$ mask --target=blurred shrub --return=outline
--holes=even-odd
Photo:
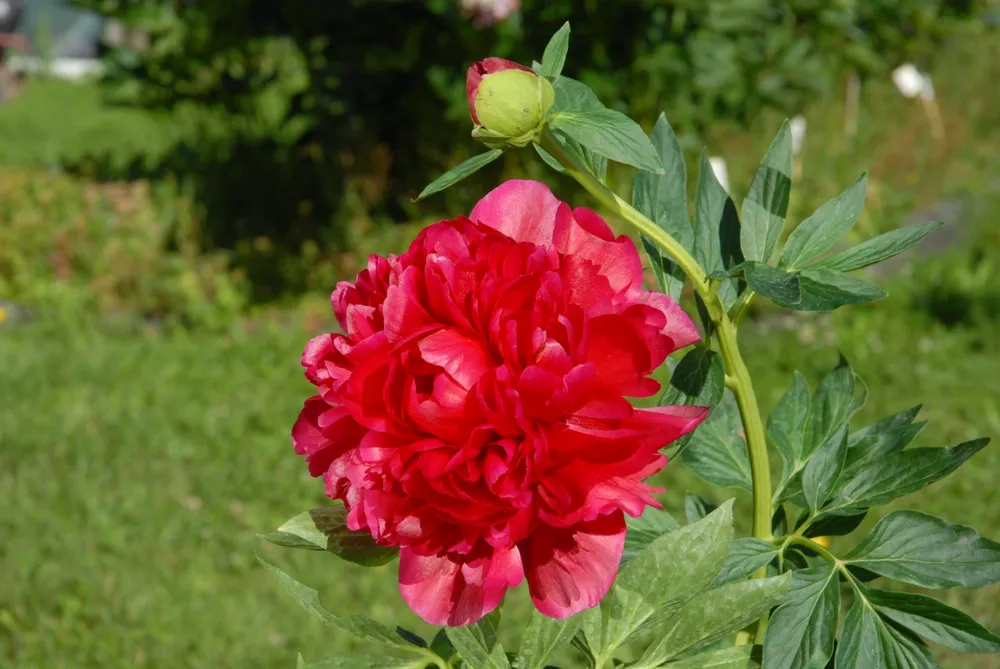
[[[978,326],[990,328],[992,333],[1000,320],[1000,282],[997,278],[1000,273],[1000,227],[996,223],[996,212],[1000,204],[1000,183],[994,181],[983,188],[982,193],[965,204],[962,212],[963,226],[954,232],[957,238],[945,251],[922,260],[907,280],[913,287],[909,293],[912,307],[925,313],[931,318],[947,326]]]
[[[167,173],[186,175],[204,221],[201,243],[235,251],[235,262],[248,271],[255,301],[315,286],[316,267],[334,267],[326,256],[349,245],[357,231],[427,215],[427,206],[415,207],[409,199],[442,170],[474,152],[464,97],[464,68],[489,53],[525,62],[539,57],[550,34],[568,19],[574,28],[568,74],[588,82],[604,100],[648,124],[664,108],[689,145],[715,124],[744,125],[770,107],[791,114],[833,89],[848,69],[867,75],[886,72],[904,60],[930,57],[935,45],[969,22],[980,2],[962,0],[522,0],[522,12],[489,27],[462,13],[457,0],[283,0],[76,0],[150,37],[148,51],[111,50],[109,90],[119,102],[169,112],[186,123],[178,142],[147,174],[154,177]],[[441,211],[462,212],[501,174],[525,174],[525,155],[511,155],[431,202]],[[114,177],[118,167],[99,156],[78,162],[97,176]],[[271,241],[265,253],[252,242],[262,236]]]
[[[105,316],[140,314],[154,321],[210,329],[224,329],[242,312],[246,301],[238,273],[230,272],[226,258],[219,254],[199,255],[188,206],[181,198],[155,198],[148,183],[96,184],[39,172],[2,170],[0,174],[0,292],[0,299]]]

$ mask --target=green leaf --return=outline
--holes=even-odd
[[[778,450],[784,462],[783,480],[787,480],[793,472],[798,470],[800,464],[804,459],[804,442],[810,411],[810,390],[806,378],[796,370],[793,383],[781,397],[769,416],[767,423],[767,434]]]
[[[457,652],[447,635],[446,627],[438,630],[430,645],[430,650],[437,655],[447,661],[451,659]]]
[[[926,645],[911,633],[886,622],[867,601],[860,591],[846,617],[836,655],[836,669],[858,669],[871,667],[882,669],[936,669],[937,665]]]
[[[331,658],[314,662],[298,664],[298,669],[423,669],[428,663],[428,657],[415,658],[402,658],[386,656],[350,654],[350,656]]]
[[[749,287],[756,292],[783,306],[793,307],[802,301],[802,290],[800,284],[800,278],[797,274],[756,261],[745,261],[740,268]]]
[[[600,154],[584,147],[567,138],[567,140],[574,151],[579,155],[582,163],[601,183],[606,183],[607,158]]]
[[[686,465],[701,478],[721,487],[739,487],[749,491],[752,490],[752,478],[746,444],[741,434],[742,424],[737,406],[732,394],[727,392],[722,400],[694,433],[684,453],[683,459]]]
[[[605,109],[594,91],[580,81],[564,76],[558,76],[553,85],[557,94],[551,112],[586,109]]]
[[[829,311],[843,306],[881,299],[887,295],[881,288],[865,281],[825,268],[810,268],[798,272],[800,299],[794,302],[790,301],[786,302],[772,296],[772,300],[781,306],[800,311]]]
[[[347,526],[347,510],[341,504],[311,510],[298,515],[279,527],[277,531],[263,536],[268,541],[279,546],[331,552],[348,561],[365,566],[379,566],[392,561],[398,554],[398,548],[379,546],[369,533],[350,530]]]
[[[802,486],[805,497],[811,511],[816,512],[820,510],[836,489],[844,468],[847,452],[848,427],[844,425],[812,454],[803,471]]]
[[[634,180],[632,200],[633,207],[649,218],[687,249],[693,248],[693,232],[687,206],[686,193],[686,168],[683,155],[675,134],[665,116],[661,114],[650,136],[652,144],[659,156],[664,172],[657,174],[647,171],[639,171]],[[676,299],[680,297],[684,281],[684,273],[648,239],[643,236],[643,244],[649,256],[662,290]]]
[[[715,175],[708,160],[707,154],[703,152],[701,158],[700,172],[694,218],[694,256],[709,275],[717,271],[728,271],[744,261],[740,244],[740,223],[735,205]],[[718,292],[728,310],[738,297],[738,282],[734,279],[723,279]]]
[[[736,582],[702,593],[683,606],[663,627],[656,639],[632,669],[652,669],[681,654],[704,645],[741,629],[762,616],[789,589],[790,577],[786,574],[777,577]]]
[[[863,428],[853,431],[849,438],[849,448],[853,450],[858,447],[862,441],[882,434],[889,433],[900,427],[911,424],[918,414],[923,405],[918,405],[909,409],[884,418]]]
[[[571,644],[584,655],[588,667],[592,668],[596,666],[597,655],[601,649],[603,624],[603,616],[601,607],[597,606],[577,614],[582,618],[581,628],[573,638]]]
[[[837,568],[832,564],[825,564],[820,566],[792,572],[793,578],[791,589],[771,618],[764,644],[764,665],[770,669],[824,669],[834,652],[834,645],[840,614],[840,589]]]
[[[684,504],[686,520],[688,524],[693,524],[706,517],[715,510],[717,506],[706,500],[692,493],[689,492],[685,494]]]
[[[685,275],[678,265],[665,255],[653,241],[645,235],[640,234],[641,243],[650,261],[650,266],[653,271],[659,290],[679,301],[683,288]]]
[[[838,253],[817,263],[814,267],[848,272],[879,263],[898,254],[915,245],[944,223],[935,221],[900,228],[880,235]]]
[[[844,560],[852,567],[859,567],[883,576],[927,588],[948,588],[957,586],[976,588],[1000,582],[1000,544],[981,537],[973,528],[949,523],[930,515],[914,511],[896,511],[884,517]]]
[[[625,545],[620,569],[657,538],[681,527],[672,516],[665,510],[647,507],[639,518],[626,517],[627,533],[626,531]]]
[[[664,609],[677,609],[713,582],[727,555],[733,538],[732,513],[732,499],[703,520],[657,538],[621,570],[610,592],[601,603],[604,629],[599,652],[605,658],[624,642],[650,618]]]
[[[694,234],[687,206],[687,180],[684,156],[674,132],[664,114],[660,114],[649,139],[658,156],[663,172],[659,174],[643,170],[636,174],[633,189],[633,206],[667,232],[687,249],[692,249]]]
[[[690,350],[680,361],[673,370],[670,380],[659,401],[659,406],[681,405],[715,407],[722,399],[725,391],[725,372],[721,355],[702,345],[698,345]],[[672,443],[673,452],[671,457],[675,457],[685,449],[694,433],[692,432]]]
[[[818,447],[825,443],[844,426],[861,406],[855,401],[856,389],[856,375],[845,358],[841,357],[838,365],[821,380],[811,400],[809,419],[806,428],[802,456],[803,460],[807,459]]]
[[[579,615],[566,620],[557,620],[543,616],[538,611],[534,610],[527,628],[521,635],[521,645],[516,665],[518,669],[543,669],[546,665],[546,661],[553,651],[564,644],[569,643],[581,626],[582,620]]]
[[[549,79],[553,79],[559,76],[564,66],[568,50],[570,33],[570,25],[567,20],[563,25],[552,37],[545,48],[541,65],[541,74]]]
[[[453,645],[470,669],[510,669],[510,664],[505,653],[496,638],[496,634],[491,622],[486,619],[482,619],[476,623],[462,627],[452,627],[446,628],[446,634]]]
[[[751,537],[744,537],[735,540],[732,545],[728,556],[714,583],[718,586],[744,579],[768,564],[780,554],[778,546],[762,539]]]
[[[550,154],[546,151],[537,143],[532,143],[532,145],[539,156],[548,166],[557,172],[562,173],[566,172],[565,168]]]
[[[778,504],[772,516],[772,536],[782,536],[788,533],[788,520],[785,506]]]
[[[844,485],[829,508],[839,515],[848,515],[873,506],[878,506],[916,491],[948,475],[985,447],[990,439],[979,439],[948,448],[920,448],[906,450],[889,456],[858,473]]]
[[[868,177],[866,171],[853,185],[836,197],[825,203],[795,228],[788,237],[781,255],[781,266],[790,268],[799,266],[827,252],[851,230],[860,216],[864,203]]]
[[[553,114],[559,111],[574,110],[603,110],[604,106],[590,88],[581,82],[564,76],[560,76],[555,79],[554,86],[556,93],[556,99],[551,111]],[[554,132],[553,136],[559,143],[600,181],[604,184],[606,177],[607,159],[583,147],[579,143],[559,132]],[[538,152],[544,161],[560,172],[566,171],[551,156],[542,150]]]
[[[498,158],[503,154],[503,149],[493,149],[484,153],[472,157],[446,172],[424,188],[414,201],[414,203],[445,189],[469,176]]]
[[[602,183],[606,182],[607,159],[587,149],[572,139],[557,131],[553,131],[552,136],[556,142],[582,166],[593,175]],[[542,159],[559,173],[565,172],[565,168],[550,154],[536,144],[536,151]]]
[[[749,261],[767,262],[772,254],[784,226],[789,200],[793,160],[791,137],[787,121],[785,121],[756,172],[741,211],[742,226],[740,231],[741,247],[744,257]]]
[[[927,640],[932,641],[961,652],[976,653],[991,653],[1000,652],[1000,638],[966,614],[925,595],[877,590],[866,590],[866,597],[881,615]]]
[[[428,644],[422,637],[417,634],[399,626],[397,626],[395,632],[410,644],[420,648],[428,648]]]
[[[926,424],[926,421],[908,424],[903,424],[888,430],[863,438],[849,449],[847,464],[844,473],[845,480],[854,476],[859,472],[869,466],[882,460],[888,456],[903,450],[909,443],[913,441]]]
[[[742,645],[698,654],[691,657],[664,665],[664,669],[749,669],[754,646]]]
[[[266,570],[279,581],[300,606],[327,625],[349,633],[361,639],[390,646],[399,649],[423,654],[422,650],[410,644],[388,627],[364,615],[355,615],[344,617],[337,616],[324,607],[320,601],[318,591],[297,581],[281,569],[265,561],[258,555],[258,560]]]
[[[869,512],[866,510],[852,515],[834,515],[822,516],[810,524],[803,534],[807,537],[830,536],[841,536],[849,534],[859,527]]]
[[[602,109],[582,109],[558,112],[550,117],[549,124],[586,148],[609,159],[656,173],[663,173],[664,169],[654,147],[639,125],[623,114],[603,107]]]

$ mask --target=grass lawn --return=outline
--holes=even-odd
[[[136,155],[152,159],[171,147],[171,127],[155,114],[110,104],[98,86],[89,81],[75,82],[44,78],[34,78],[29,81],[20,95],[0,107],[0,144],[3,164],[9,166],[40,166],[57,168],[89,157],[105,159],[123,169]]]
[[[311,660],[352,650],[348,637],[328,630],[295,606],[255,563],[255,549],[322,592],[323,599],[336,611],[364,611],[381,620],[426,632],[395,592],[394,564],[369,572],[326,555],[274,549],[255,538],[297,512],[324,503],[321,489],[292,452],[287,432],[308,389],[296,362],[307,333],[276,328],[231,336],[180,334],[116,335],[44,322],[0,329],[0,566],[5,576],[0,591],[0,666],[52,669],[125,665],[139,667],[291,667],[299,650]],[[838,348],[848,356],[872,388],[864,419],[877,417],[924,401],[931,422],[918,443],[943,446],[985,434],[1000,435],[1000,344],[984,329],[948,330],[906,318],[902,296],[884,309],[856,309],[817,319],[765,320],[742,333],[764,405],[773,405],[794,368],[804,369],[812,382],[835,361]],[[976,526],[988,535],[1000,535],[1000,496],[994,484],[1000,453],[994,445],[952,477],[900,503]],[[997,587],[981,591],[944,593],[946,601],[960,602],[986,624],[1000,626]],[[680,509],[684,490],[708,491],[677,463],[660,475],[669,508]],[[996,667],[991,657],[958,659],[953,667]],[[509,615],[522,615],[526,608],[523,592],[508,607]],[[736,513],[749,515],[745,498]]]
[[[138,336],[119,338],[45,325],[0,333],[0,535],[0,565],[5,576],[0,591],[0,666],[33,667],[163,666],[292,666],[296,650],[347,650],[346,639],[322,631],[276,589],[256,563],[254,550],[272,553],[254,537],[299,511],[323,503],[322,492],[292,452],[287,430],[308,390],[296,365],[303,333],[272,333],[243,338]],[[294,555],[283,556],[339,606],[369,611],[383,619],[412,620],[400,611],[389,573],[373,576],[347,565]]]

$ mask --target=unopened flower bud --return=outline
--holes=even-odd
[[[499,144],[525,145],[543,122],[546,114],[554,103],[555,93],[551,83],[528,68],[504,59],[492,57],[475,63],[469,68],[467,78],[467,97],[471,115],[481,139],[499,140]]]

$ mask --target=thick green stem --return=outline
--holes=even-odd
[[[540,145],[565,168],[566,172],[613,213],[627,221],[645,235],[676,262],[690,279],[704,303],[715,328],[727,375],[727,384],[734,393],[743,423],[753,479],[753,537],[771,539],[771,519],[772,511],[770,474],[764,429],[749,372],[739,352],[735,326],[718,294],[717,288],[691,253],[666,232],[611,191],[564,150],[546,130],[540,137]],[[766,575],[766,568],[756,575],[761,578]]]

